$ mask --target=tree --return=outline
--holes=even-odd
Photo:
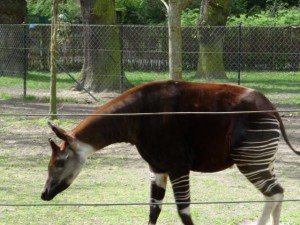
[[[121,63],[120,40],[119,30],[117,26],[117,19],[113,0],[80,0],[82,16],[84,27],[84,61],[80,76],[80,83],[89,90],[97,92],[104,90],[120,90]],[[90,26],[91,24],[104,25],[106,26]],[[127,80],[124,78],[125,86],[128,86]],[[80,90],[82,89],[79,85],[75,89]]]
[[[62,16],[64,22],[72,22],[70,23],[78,22],[78,18],[80,18],[80,6],[78,2],[78,0],[62,0],[59,7],[58,12],[58,14]],[[52,1],[46,0],[27,0],[28,15],[31,15],[50,18],[51,17],[51,13]]]
[[[168,2],[165,0],[161,0],[165,6],[167,10],[168,18],[168,22],[169,44],[169,75],[171,79],[178,80],[182,79],[182,42],[181,21],[181,13],[183,9],[184,9],[189,1],[187,0],[168,0]]]
[[[164,23],[164,22],[166,18],[165,14],[166,14],[164,9],[160,4],[160,0],[124,0],[122,1],[116,1],[116,3],[118,8],[122,9],[123,15],[122,14],[124,24],[155,24]]]
[[[25,44],[25,38],[19,39],[25,36],[25,27],[21,26],[16,26],[4,25],[6,26],[1,26],[0,39],[1,46],[6,46],[6,49],[0,52],[0,74],[8,75],[12,70],[14,74],[22,74],[24,71],[24,64],[27,59],[27,55],[23,51]],[[27,13],[26,8],[26,0],[0,0],[0,24],[21,24],[26,22]]]
[[[0,24],[21,24],[25,22],[26,22],[27,11],[26,8],[27,5],[26,0],[0,0]]]
[[[223,42],[225,34],[225,27],[228,15],[229,15],[229,0],[202,0],[200,11],[200,18],[198,24],[198,34],[200,49],[196,77],[215,78],[226,78],[224,65],[223,58]],[[222,26],[220,27],[213,27],[215,26]]]

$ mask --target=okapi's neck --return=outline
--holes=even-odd
[[[103,115],[104,114],[132,113],[138,112],[139,106],[140,105],[136,103],[136,99],[131,96],[127,96],[126,98],[118,98],[99,108],[92,114],[96,114],[88,117],[84,120],[73,130],[73,134],[78,140],[83,142],[92,146],[97,150],[114,143],[122,142],[135,143],[138,126],[137,119],[135,116],[117,116]],[[102,114],[102,115],[96,116],[98,114]]]

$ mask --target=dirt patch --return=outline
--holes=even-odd
[[[22,115],[33,114],[48,114],[49,112],[49,103],[37,102],[32,102],[26,101],[19,99],[12,99],[8,100],[0,100],[0,109],[1,113],[14,113]],[[87,114],[91,112],[99,106],[99,103],[81,104],[63,103],[59,103],[57,106],[57,110],[58,114]]]

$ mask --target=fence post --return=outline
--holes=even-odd
[[[120,35],[120,55],[121,65],[120,71],[121,69],[120,78],[120,93],[123,93],[124,89],[124,76],[125,78],[124,70],[123,53],[123,49],[124,45],[123,40],[124,38],[122,16],[122,11],[117,11],[117,17]]]
[[[27,95],[27,79],[28,61],[28,34],[29,32],[28,27],[25,23],[23,26],[23,97],[25,98]]]
[[[274,29],[270,28],[271,30],[271,37],[272,41],[271,39],[272,53],[272,70],[275,71],[276,71],[276,47],[275,40],[276,36],[275,38],[276,32],[276,23],[274,23],[273,28]]]
[[[238,85],[240,85],[240,80],[241,64],[241,33],[242,35],[241,30],[241,23],[239,23],[238,30],[238,55],[237,53],[238,57],[238,61],[237,59],[238,64],[238,68],[237,81]]]

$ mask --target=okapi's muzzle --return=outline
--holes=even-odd
[[[47,183],[44,190],[41,195],[41,199],[46,201],[50,201],[51,200],[58,194],[66,189],[71,185],[65,182],[62,182],[54,184],[51,181],[51,185],[48,186]]]

